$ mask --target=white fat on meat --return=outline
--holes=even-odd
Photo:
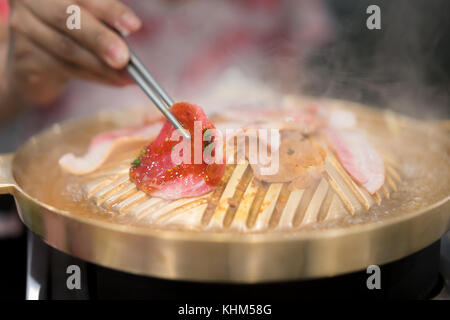
[[[323,131],[332,149],[337,156],[344,169],[351,175],[353,179],[365,188],[369,193],[373,194],[384,184],[385,174],[384,162],[381,156],[369,142],[362,133],[349,129],[339,129],[331,127]]]
[[[158,134],[162,127],[162,122],[157,122],[146,126],[135,129],[131,129],[115,130],[103,133],[95,137],[92,141],[86,154],[82,156],[77,156],[71,153],[63,155],[59,161],[60,166],[67,172],[76,175],[84,175],[93,172],[106,163],[114,160],[115,156],[136,150],[144,146],[153,138]]]
[[[355,114],[351,112],[346,110],[331,110],[329,114],[328,126],[335,128],[342,129],[354,128],[356,125],[356,119]]]
[[[178,181],[173,181],[165,182],[163,186],[158,185],[159,190],[152,192],[153,196],[168,200],[174,200],[187,197],[198,196],[210,192],[214,187],[208,185],[203,179],[199,179],[195,176],[191,174]],[[151,186],[153,184],[148,184]]]

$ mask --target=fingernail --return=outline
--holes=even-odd
[[[107,58],[106,58],[108,63],[113,67],[122,67],[127,63],[129,59],[129,55],[128,51],[124,46],[115,44],[111,44],[109,47]]]
[[[129,12],[127,12],[122,15],[120,19],[120,25],[125,28],[129,31],[131,32],[136,31],[141,27],[142,23],[140,19],[136,16],[133,14]]]
[[[117,21],[114,25],[115,29],[124,37],[127,37],[130,33],[130,31],[124,27],[118,22]]]

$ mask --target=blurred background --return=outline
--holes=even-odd
[[[142,30],[130,37],[129,41],[137,53],[157,78],[177,100],[187,100],[200,103],[207,111],[214,111],[231,102],[217,99],[223,91],[234,90],[240,104],[276,104],[276,93],[297,93],[346,99],[370,104],[382,108],[387,108],[421,119],[450,119],[450,0],[392,0],[388,1],[364,0],[177,0],[153,1],[123,1],[135,9],[144,22]],[[32,105],[0,120],[0,153],[12,152],[27,138],[53,123],[76,117],[84,116],[101,109],[128,107],[148,103],[147,98],[134,86],[115,88],[73,79],[65,84],[54,100],[42,105]],[[0,195],[0,252],[2,259],[0,266],[0,298],[24,299],[26,256],[26,235],[17,217],[13,198]],[[8,80],[4,72],[8,67],[8,22],[9,10],[8,1],[0,0],[0,79],[2,89]],[[381,30],[369,30],[366,26],[367,15],[366,10],[369,5],[378,5],[381,10]],[[9,101],[0,101],[0,108],[4,108]]]

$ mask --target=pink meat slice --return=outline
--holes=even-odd
[[[162,127],[162,122],[156,122],[138,127],[108,131],[95,136],[91,142],[87,151],[84,155],[78,156],[71,153],[63,155],[59,160],[60,166],[67,172],[77,175],[84,175],[93,172],[110,160],[117,154],[134,150],[145,146],[147,142],[158,134]]]
[[[371,145],[361,133],[353,130],[341,130],[333,128],[328,128],[323,131],[326,136],[329,143],[332,149],[337,156],[344,169],[351,175],[354,180],[364,187],[369,193],[373,194],[384,184],[385,174],[384,161],[380,155]]]
[[[225,164],[221,161],[211,163],[202,157],[203,152],[211,143],[214,149],[216,145],[215,138],[210,142],[202,141],[202,136],[208,129],[215,129],[213,123],[209,120],[201,107],[185,102],[175,103],[171,108],[171,112],[180,122],[185,130],[188,130],[193,139],[189,141],[171,139],[176,130],[167,119],[155,140],[150,143],[132,165],[130,169],[130,178],[136,185],[138,189],[150,195],[169,200],[201,196],[213,190],[221,180],[225,170]],[[190,155],[186,155],[186,159],[177,159],[172,157],[179,154],[190,148]],[[200,159],[194,154],[200,150]],[[179,149],[183,143],[185,148]],[[217,146],[223,146],[219,142]]]
[[[180,179],[166,181],[162,183],[155,181],[148,176],[137,173],[134,178],[138,180],[148,188],[153,190],[151,194],[152,196],[168,200],[173,200],[190,197],[201,196],[213,190],[214,186],[206,183],[202,176],[192,173],[185,175]],[[159,176],[167,174],[168,170],[172,169],[174,166],[170,153],[158,153],[157,157],[156,155],[158,166],[152,166],[155,175]],[[157,138],[152,143],[152,145],[157,145],[165,143],[165,138],[169,138],[174,130],[172,125],[167,124],[162,127]]]

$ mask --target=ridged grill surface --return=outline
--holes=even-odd
[[[197,198],[189,198],[172,201],[152,197],[136,189],[134,183],[129,180],[128,173],[130,160],[108,164],[96,172],[82,178],[81,183],[87,198],[95,205],[119,216],[126,215],[139,222],[166,227],[173,226],[199,230],[223,230],[251,232],[274,230],[297,229],[310,224],[321,223],[359,213],[363,213],[375,205],[379,205],[383,199],[389,199],[392,192],[396,191],[401,180],[399,164],[389,156],[385,157],[386,178],[383,187],[372,195],[353,181],[332,153],[327,148],[326,168],[320,180],[306,189],[289,190],[288,184],[278,183],[269,184],[255,179],[250,166],[247,162],[235,165],[227,165],[226,172],[222,181],[211,193]]]

